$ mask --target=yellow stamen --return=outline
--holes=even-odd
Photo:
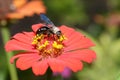
[[[47,47],[49,44],[48,40],[47,42],[46,40],[43,44],[38,47],[38,50],[40,50]]]
[[[63,42],[61,41],[68,39],[63,35],[61,35],[59,39],[57,40],[61,42]]]
[[[57,49],[62,49],[63,47],[63,45],[62,44],[58,44],[55,40],[53,43],[53,47]]]
[[[62,53],[64,46],[63,41],[67,38],[63,35],[59,36],[61,37],[53,36],[56,34],[52,34],[48,36],[49,35],[45,35],[43,34],[39,35],[37,34],[33,39],[32,45],[33,43],[35,47],[35,49],[36,49],[41,53],[38,53],[44,57],[49,57],[47,56],[56,57],[61,54],[62,54]]]
[[[39,37],[38,33],[33,39],[32,45],[33,44],[38,44],[38,40],[40,40],[44,37],[42,33]]]

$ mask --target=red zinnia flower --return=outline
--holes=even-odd
[[[25,70],[32,67],[33,73],[36,75],[44,75],[49,66],[53,72],[61,72],[67,67],[73,71],[75,72],[82,69],[83,66],[82,61],[89,63],[91,63],[96,57],[96,56],[95,52],[87,48],[94,46],[94,45],[89,38],[87,38],[82,34],[78,32],[73,29],[63,25],[60,28],[61,32],[62,30],[62,34],[59,38],[55,35],[44,35],[46,34],[39,35],[35,33],[40,27],[45,26],[42,24],[37,24],[32,26],[33,32],[27,32],[19,33],[12,37],[13,38],[9,41],[8,42],[5,47],[6,51],[21,50],[25,50],[25,52],[21,52],[11,58],[10,62],[13,63],[14,60],[17,59],[16,64],[17,68],[22,69],[20,70]]]
[[[46,6],[45,8],[44,4],[42,0],[30,0],[32,1],[24,0],[13,0],[13,4],[15,8],[16,9],[12,12],[7,13],[6,16],[7,18],[14,19],[20,19],[25,17],[26,16],[32,16],[34,14],[38,14],[47,12],[46,11]]]
[[[9,19],[21,19],[25,17],[26,16],[32,16],[34,14],[38,14],[47,12],[46,11],[46,6],[45,8],[44,4],[42,0],[30,0],[32,1],[26,0],[7,0],[3,1],[5,0],[0,0],[0,5],[1,3],[0,8],[0,20]]]

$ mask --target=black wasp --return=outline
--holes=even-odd
[[[49,35],[52,34],[56,34],[58,38],[59,37],[62,35],[62,34],[59,28],[55,26],[51,20],[44,14],[43,13],[41,14],[40,15],[41,20],[45,22],[45,26],[42,27],[37,30],[36,33],[37,34],[42,35],[40,34],[45,34]]]

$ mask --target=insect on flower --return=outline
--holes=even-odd
[[[45,26],[42,27],[37,30],[36,34],[40,34],[39,35],[43,34],[47,34],[49,37],[52,33],[53,34],[57,35],[58,39],[62,34],[59,28],[55,26],[51,20],[44,14],[40,14],[41,20],[43,20],[45,22]]]
[[[48,67],[54,72],[63,72],[64,69],[67,68],[71,69],[72,71],[76,72],[83,69],[82,68],[83,66],[82,61],[89,63],[93,62],[96,57],[96,55],[94,51],[88,48],[94,46],[94,43],[88,38],[79,32],[75,31],[75,30],[64,25],[57,27],[43,14],[41,14],[41,19],[46,23],[44,24],[36,24],[32,26],[32,28],[33,32],[28,32],[18,33],[12,37],[12,39],[6,43],[5,48],[8,53],[8,51],[19,50],[23,50],[26,52],[21,52],[11,58],[10,62],[13,63],[14,60],[17,59],[16,62],[16,67],[22,70],[26,70],[27,69],[32,68],[33,73],[36,75],[43,75],[47,71]]]

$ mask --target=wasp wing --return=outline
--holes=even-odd
[[[41,20],[45,22],[47,26],[48,25],[50,27],[54,27],[55,25],[53,23],[45,14],[41,13],[40,16]]]

